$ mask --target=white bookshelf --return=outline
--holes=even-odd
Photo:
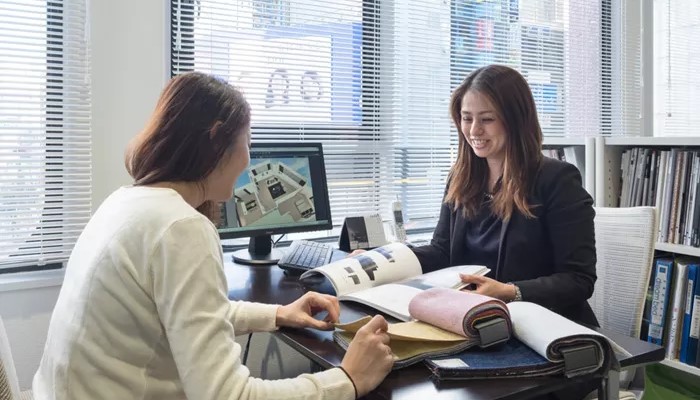
[[[681,362],[677,360],[665,359],[660,364],[673,368],[677,370],[683,371],[692,375],[700,377],[700,368],[695,367]]]
[[[686,255],[700,258],[700,248],[684,245],[657,242],[655,245],[656,250],[664,251],[672,253]]]
[[[626,136],[597,136],[595,140],[595,180],[596,206],[603,207],[609,207],[616,206],[619,197],[620,183],[620,165],[622,152],[630,148],[637,147],[700,147],[700,137],[658,137]]]
[[[673,147],[696,146],[700,146],[700,137],[644,137],[622,136],[614,137],[616,136],[610,136],[605,138],[605,144],[611,146],[643,147],[650,146],[666,146]]]
[[[622,151],[636,147],[657,147],[661,148],[680,147],[696,147],[700,150],[700,137],[658,137],[600,136],[595,139],[595,180],[596,206],[603,207],[611,207],[616,206],[619,197],[621,172],[620,167]],[[690,246],[657,242],[654,249],[671,253],[691,256],[700,258],[700,249]],[[666,366],[692,375],[700,377],[700,369],[683,363],[677,360],[664,359],[661,363]]]
[[[586,143],[586,137],[581,136],[571,137],[548,136],[544,136],[543,145],[546,146],[558,147],[565,146],[584,146]]]
[[[594,199],[596,186],[595,181],[595,142],[596,138],[592,136],[574,136],[570,137],[548,136],[544,136],[543,143],[543,148],[550,148],[576,146],[580,146],[584,147],[584,160],[585,176],[582,176],[583,182],[585,188]]]

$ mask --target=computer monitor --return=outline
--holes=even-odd
[[[233,256],[235,262],[251,264],[276,264],[281,256],[271,245],[271,235],[296,232],[331,229],[332,225],[322,145],[318,143],[253,143],[250,149],[250,164],[235,184],[233,197],[227,202],[222,204],[221,219],[218,229],[221,239],[244,237],[250,237],[248,249],[238,250]]]

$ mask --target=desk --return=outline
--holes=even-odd
[[[512,378],[496,380],[479,380],[444,382],[431,381],[429,370],[420,363],[391,373],[382,384],[365,398],[401,400],[416,399],[448,400],[455,399],[484,400],[506,400],[525,399],[564,388],[575,381],[561,376],[522,379]],[[234,264],[229,257],[225,257],[225,272],[229,284],[229,299],[276,304],[288,304],[301,296],[305,290],[298,282],[296,277],[288,276],[277,266],[250,266]],[[332,333],[323,331],[290,329],[280,329],[274,335],[325,369],[340,365],[344,352],[340,347],[333,342]],[[601,332],[632,353],[632,357],[620,359],[621,367],[634,367],[661,361],[664,357],[664,348],[649,343],[609,332]],[[367,308],[342,302],[341,307],[341,322],[348,322],[366,314]],[[614,398],[620,383],[616,381],[617,373],[612,373],[610,383],[605,385],[611,389],[610,398]],[[579,380],[591,379],[590,375]]]

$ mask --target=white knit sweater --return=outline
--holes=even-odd
[[[241,364],[241,348],[234,340],[235,334],[274,330],[277,306],[229,301],[218,234],[213,224],[186,203],[177,192],[165,188],[125,187],[113,193],[96,212],[79,238],[68,263],[65,279],[51,321],[43,358],[33,383],[34,399],[86,400],[105,399],[354,399],[354,390],[348,377],[337,368],[292,379],[267,381],[250,377],[249,370]]]

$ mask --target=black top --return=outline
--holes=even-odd
[[[485,200],[482,204],[478,214],[472,219],[468,221],[465,238],[465,247],[470,250],[465,254],[466,264],[481,265],[486,266],[492,270],[487,276],[494,277],[497,262],[501,228],[502,224],[500,219],[490,209],[491,201]]]
[[[513,282],[520,288],[523,300],[539,304],[575,321],[597,326],[597,321],[587,301],[592,295],[596,279],[596,259],[593,200],[582,186],[580,172],[573,165],[545,157],[528,198],[529,204],[534,205],[532,212],[536,218],[527,218],[516,210],[509,221],[502,223],[496,267],[492,277],[502,282]],[[474,249],[466,241],[469,224],[461,210],[455,210],[444,202],[431,244],[413,249],[419,260],[424,273],[449,266],[468,264],[470,259],[468,254]]]

